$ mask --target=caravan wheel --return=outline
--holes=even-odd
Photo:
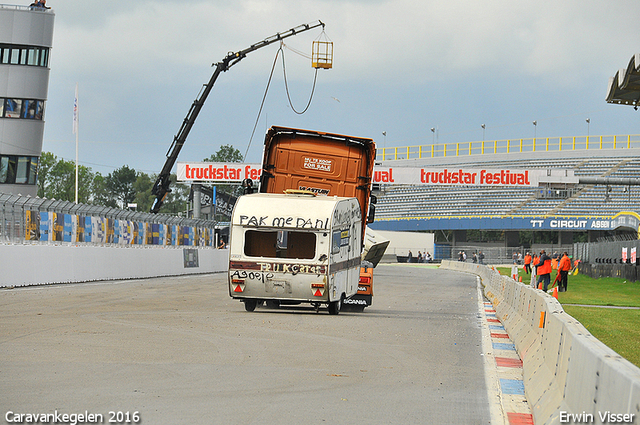
[[[328,306],[328,310],[330,315],[335,315],[339,314],[340,311],[342,306],[342,296],[339,301],[331,302],[330,302]]]
[[[257,304],[257,300],[253,300],[249,299],[244,301],[245,306],[245,310],[248,312],[253,312],[256,308]]]

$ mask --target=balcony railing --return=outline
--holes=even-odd
[[[8,9],[26,11],[34,11],[44,13],[53,13],[53,9],[42,8],[38,7],[32,7],[30,6],[18,5],[0,4],[0,9]]]
[[[623,149],[640,148],[640,135],[613,135],[611,136],[584,136],[562,137],[532,138],[465,142],[414,146],[396,147],[377,149],[377,160],[395,160],[420,159],[460,156],[483,155],[553,151],[578,151],[612,149]]]

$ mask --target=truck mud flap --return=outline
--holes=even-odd
[[[366,307],[372,305],[372,296],[370,295],[356,294],[349,298],[343,300],[343,309],[358,310],[362,311]]]

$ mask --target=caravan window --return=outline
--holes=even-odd
[[[340,252],[341,242],[341,232],[342,231],[338,230],[333,232],[332,237],[332,254],[336,254]]]
[[[251,257],[263,257],[280,258],[303,259],[311,259],[315,258],[316,244],[316,233],[284,230],[268,231],[246,230],[244,237],[244,255]]]
[[[349,246],[350,236],[350,232],[347,228],[346,230],[337,230],[333,232],[332,237],[332,254],[336,254],[340,252],[342,246]]]

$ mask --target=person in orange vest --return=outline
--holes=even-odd
[[[550,283],[550,275],[552,270],[551,265],[551,258],[546,254],[545,250],[541,250],[540,255],[539,262],[536,269],[536,272],[538,276],[537,283],[539,284],[542,280],[544,283],[543,290],[546,292]]]
[[[559,262],[558,267],[558,271],[561,275],[561,279],[559,285],[559,292],[566,292],[567,288],[568,274],[572,267],[571,265],[571,261],[566,251],[564,251],[562,257]]]
[[[525,255],[524,260],[525,273],[528,274],[532,273],[531,272],[531,266],[532,258],[530,253],[528,251]]]

